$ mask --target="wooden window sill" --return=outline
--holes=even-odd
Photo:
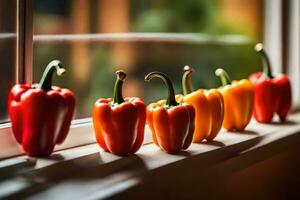
[[[117,198],[141,198],[145,199],[160,198],[172,198],[216,197],[223,195],[232,195],[230,187],[225,181],[229,179],[234,182],[234,174],[239,173],[239,177],[243,171],[287,151],[299,152],[300,146],[300,113],[290,114],[289,121],[285,124],[274,123],[269,125],[256,123],[252,121],[245,132],[241,133],[226,132],[222,131],[213,143],[192,144],[188,150],[176,155],[170,155],[161,151],[153,144],[143,145],[136,155],[125,157],[118,157],[102,151],[97,144],[92,144],[56,152],[48,159],[38,159],[21,156],[0,161],[0,198],[8,197],[13,198],[54,199],[78,199],[83,198],[88,199]],[[259,181],[260,177],[250,177],[250,182]],[[236,194],[241,197],[246,194],[241,189]]]

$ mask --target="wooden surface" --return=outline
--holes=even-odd
[[[268,125],[252,122],[244,133],[221,132],[213,143],[192,144],[188,150],[176,155],[165,154],[152,144],[144,145],[136,155],[125,157],[119,157],[104,152],[95,144],[69,149],[54,153],[50,159],[39,159],[22,156],[0,161],[0,198],[61,199],[101,199],[105,198],[118,199],[247,199],[259,198],[272,199],[287,197],[294,197],[297,193],[300,163],[300,114],[292,114],[286,124],[275,123]]]

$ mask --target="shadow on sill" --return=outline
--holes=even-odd
[[[130,156],[120,159],[115,160],[107,163],[104,163],[101,157],[100,153],[95,153],[84,156],[71,160],[65,161],[29,172],[19,176],[17,176],[18,179],[22,179],[30,184],[26,187],[19,191],[6,197],[12,199],[24,198],[29,197],[33,195],[50,189],[64,182],[82,182],[83,185],[86,182],[93,181],[98,181],[100,186],[102,184],[108,187],[109,185],[103,183],[112,175],[125,172],[129,174],[135,174],[140,173],[143,171],[147,171],[147,168],[143,160],[139,156],[135,155]],[[125,180],[130,177],[124,177]]]
[[[283,122],[277,121],[273,121],[270,123],[267,124],[269,125],[297,125],[298,123],[298,122],[290,120]]]
[[[211,141],[207,141],[201,142],[201,144],[212,145],[212,146],[223,147],[227,145],[223,144],[225,143],[215,140]]]
[[[145,178],[151,176],[152,173],[159,173],[159,172],[187,164],[191,161],[197,161],[198,165],[202,168],[206,166],[212,165],[236,156],[240,153],[258,144],[264,136],[260,136],[227,146],[222,142],[219,141],[205,142],[201,144],[215,146],[224,148],[217,148],[211,151],[201,152],[192,148],[187,151],[183,151],[178,155],[181,155],[180,159],[176,161],[171,161],[161,165],[153,169],[148,169],[146,162],[149,162],[145,156],[134,155],[122,158],[116,157],[108,162],[103,162],[103,156],[107,156],[107,153],[103,152],[93,153],[70,160],[65,160],[64,156],[58,153],[52,155],[50,159],[60,162],[45,167],[17,174],[13,174],[12,180],[22,180],[28,184],[23,188],[4,197],[12,199],[20,198],[24,198],[41,194],[48,190],[58,190],[66,184],[75,183],[84,185],[86,184],[97,183],[98,190],[109,187],[118,182],[138,176],[141,181],[145,181]],[[118,176],[118,180],[111,181],[111,178],[122,174],[121,179]],[[250,131],[245,131],[244,134],[248,134],[257,135],[257,133]],[[159,149],[156,154],[162,154]],[[187,158],[187,159],[181,157],[183,156]]]

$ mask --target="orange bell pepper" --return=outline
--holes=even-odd
[[[133,97],[123,99],[122,94],[122,86],[126,76],[125,72],[120,70],[116,72],[117,76],[114,89],[114,99],[109,98],[107,99],[102,98],[96,101],[94,105],[93,112],[93,122],[96,139],[98,143],[101,148],[114,154],[123,156],[134,153],[139,150],[143,142],[144,136],[144,129],[146,121],[146,106],[143,101],[138,98]]]
[[[222,94],[216,89],[207,90],[201,89],[193,92],[191,85],[191,76],[194,70],[188,66],[184,66],[184,72],[182,80],[182,84],[183,90],[184,95],[176,95],[179,102],[183,101],[184,102],[189,103],[194,106],[196,112],[195,123],[195,130],[193,140],[193,142],[200,142],[205,139],[208,141],[212,141],[216,137],[220,130],[222,126],[224,115],[224,104]]]
[[[250,121],[253,112],[254,100],[254,87],[252,83],[248,79],[244,79],[237,81],[231,81],[228,75],[225,70],[221,69],[216,69],[216,75],[220,77],[223,87],[219,88],[223,96],[224,100],[224,110],[225,116],[224,114],[223,128],[230,130],[243,131]]]
[[[158,72],[150,72],[145,78],[146,81],[150,81],[152,78],[156,77],[160,78],[164,81],[168,88],[168,96],[167,100],[162,100],[156,103],[150,104],[147,108],[147,121],[151,131],[154,143],[158,146],[164,151],[171,154],[180,152],[183,149],[187,149],[190,145],[192,141],[194,131],[194,127],[195,111],[192,105],[184,103],[178,103],[175,98],[174,90],[171,82],[167,76],[162,73]]]

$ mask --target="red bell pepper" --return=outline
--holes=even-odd
[[[259,122],[266,123],[270,123],[273,117],[274,113],[278,114],[282,122],[285,121],[291,106],[291,87],[289,79],[285,74],[279,74],[276,78],[272,74],[269,58],[263,48],[263,44],[260,43],[255,46],[255,50],[260,53],[264,61],[263,66],[263,72],[253,73],[249,78],[255,86],[255,95],[254,118]]]
[[[126,77],[126,73],[120,70],[116,72],[117,77],[114,88],[114,96],[113,100],[110,98],[106,99],[102,98],[96,101],[94,105],[93,112],[93,122],[96,139],[100,147],[106,151],[110,152],[117,155],[123,156],[134,153],[139,150],[143,142],[144,138],[144,131],[146,120],[146,106],[143,101],[138,98],[133,97],[123,99],[122,94],[122,89],[123,83]]]
[[[9,94],[8,105],[8,109],[11,121],[13,133],[18,143],[22,145],[25,152],[30,156],[47,157],[52,153],[56,144],[61,144],[65,139],[67,135],[73,115],[75,106],[75,98],[73,94],[70,90],[53,86],[52,85],[52,76],[55,70],[58,76],[62,75],[65,71],[60,61],[56,60],[50,62],[46,68],[39,84],[16,84],[11,90]]]

